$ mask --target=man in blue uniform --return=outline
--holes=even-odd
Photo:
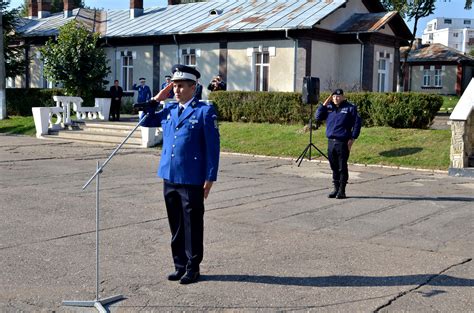
[[[137,90],[138,92],[137,102],[145,102],[151,99],[151,95],[152,96],[150,88],[144,83],[146,82],[145,78],[139,78],[140,84],[138,87],[137,84],[134,84],[132,88],[133,90]]]
[[[326,135],[328,139],[328,157],[332,171],[334,189],[328,196],[329,198],[346,199],[345,189],[349,177],[347,164],[351,148],[354,142],[359,137],[361,126],[361,119],[357,111],[357,107],[353,104],[347,101],[345,97],[342,89],[336,89],[318,108],[315,114],[317,125],[326,119]]]
[[[155,113],[153,108],[148,110],[149,115],[141,125],[148,127],[163,127],[163,144],[158,174],[164,181],[164,194],[171,234],[171,249],[175,267],[175,271],[168,276],[169,280],[179,280],[181,284],[188,284],[197,281],[200,275],[200,270],[199,266],[203,257],[203,243],[204,201],[207,197],[217,176],[219,157],[220,143],[216,111],[213,106],[197,100],[193,97],[200,73],[194,68],[178,64],[173,66],[173,83],[161,90],[153,99],[157,101],[164,101],[172,87],[177,101],[178,102],[168,102],[162,110]]]

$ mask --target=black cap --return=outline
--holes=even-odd
[[[195,68],[184,65],[179,64],[175,64],[172,69],[173,76],[172,76],[171,80],[174,81],[186,80],[193,81],[197,81],[200,77],[201,76],[199,72]]]
[[[334,95],[343,95],[344,93],[342,89],[337,89],[331,94]]]
[[[146,79],[142,77],[138,79],[140,80],[139,81],[145,80],[143,81],[147,80]]]
[[[171,78],[171,75],[165,75],[165,79]]]

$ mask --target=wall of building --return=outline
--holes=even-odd
[[[131,51],[134,59],[133,62],[133,83],[139,84],[138,80],[142,77],[146,79],[146,84],[151,87],[153,79],[153,46],[132,46],[128,47],[122,46],[123,47],[111,48],[106,48],[106,54],[109,61],[109,65],[111,69],[111,72],[108,77],[109,83],[108,88],[113,85],[113,80],[118,79],[122,85],[122,59],[119,54],[123,51]]]
[[[348,18],[354,14],[359,13],[369,13],[368,9],[365,6],[361,1],[346,1],[345,7],[341,7],[334,12],[326,18],[322,20],[318,27],[324,29],[333,30],[345,22]]]
[[[276,40],[272,41],[260,41],[228,42],[227,86],[228,90],[236,90],[251,91],[255,89],[254,66],[253,53],[249,53],[249,49],[258,49],[260,46],[274,49],[274,55],[270,54],[269,73],[269,91],[293,91],[294,53],[294,44],[292,40]]]
[[[186,49],[195,49],[197,53],[196,62],[196,66],[201,75],[200,82],[203,86],[203,98],[207,99],[209,91],[206,89],[213,76],[219,74],[219,43],[206,43],[204,44],[184,44],[179,46],[179,50]],[[162,45],[160,48],[160,82],[164,82],[164,76],[171,74],[173,64],[175,64],[183,62],[182,58],[178,59],[179,52],[177,45]]]
[[[442,88],[423,88],[423,66],[416,65],[411,67],[410,78],[410,87],[411,91],[416,92],[426,92],[447,95],[452,95],[456,94],[457,72],[457,65],[448,65],[444,66],[444,70],[442,72]],[[433,75],[431,81],[433,84]]]

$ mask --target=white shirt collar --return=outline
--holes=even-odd
[[[179,105],[180,107],[184,107],[185,110],[193,100],[195,98],[191,98],[189,101],[183,104],[180,103]]]

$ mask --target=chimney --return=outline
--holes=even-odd
[[[175,0],[168,0],[168,5],[172,5],[179,4],[179,1]]]
[[[142,15],[143,13],[143,0],[130,0],[130,18],[133,19]]]
[[[72,0],[64,0],[64,18],[67,18],[72,16],[72,10],[75,9],[74,1]]]
[[[423,45],[422,44],[422,39],[420,38],[416,38],[415,40],[414,47],[416,50],[421,49]]]
[[[51,8],[51,0],[38,0],[38,18],[45,18],[49,16],[50,16]]]
[[[28,18],[30,19],[37,18],[38,16],[38,5],[37,0],[29,0],[28,3]]]

